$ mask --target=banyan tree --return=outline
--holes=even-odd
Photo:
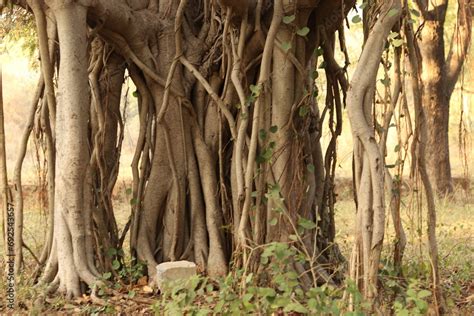
[[[37,28],[41,73],[25,134],[25,143],[34,123],[39,125],[47,156],[49,225],[44,248],[39,258],[38,281],[73,297],[94,286],[104,271],[112,271],[113,262],[122,262],[121,253],[108,250],[123,248],[125,239],[129,238],[131,256],[146,263],[149,277],[153,280],[156,265],[161,262],[186,259],[195,262],[201,271],[212,277],[224,275],[234,266],[245,266],[254,271],[259,271],[259,246],[273,242],[292,242],[312,259],[303,264],[295,260],[294,268],[301,273],[302,284],[340,283],[343,277],[340,266],[345,260],[334,243],[335,234],[334,211],[337,136],[342,132],[342,113],[347,102],[355,140],[355,186],[359,212],[363,212],[366,230],[361,238],[356,263],[364,267],[357,275],[365,280],[361,288],[369,299],[374,296],[384,228],[384,166],[371,123],[371,108],[377,70],[387,37],[401,10],[400,1],[373,1],[372,24],[367,27],[365,47],[354,79],[350,85],[346,70],[349,63],[344,37],[347,13],[355,6],[355,0],[65,0],[18,0],[13,2],[33,13]],[[130,219],[125,227],[119,228],[115,219],[112,192],[117,181],[124,128],[121,106],[123,83],[129,77],[136,87],[136,106],[139,113],[139,134],[131,166],[133,175]],[[21,253],[21,220],[17,224],[17,254]],[[321,141],[323,129],[332,137],[324,148]],[[317,89],[319,80],[326,83],[322,92]],[[21,192],[16,192],[17,205],[21,205]],[[346,60],[337,60],[336,56],[346,56]],[[22,256],[16,256],[19,268]]]

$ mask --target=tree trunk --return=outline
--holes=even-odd
[[[434,20],[426,21],[421,33],[422,38],[420,47],[422,56],[422,74],[421,74],[423,86],[422,93],[423,104],[427,118],[426,123],[427,127],[426,158],[428,172],[432,183],[440,194],[452,192],[453,188],[449,152],[449,97],[446,90],[445,79],[445,70],[444,65],[445,61],[444,44],[444,21]]]
[[[86,169],[89,156],[87,130],[89,115],[89,104],[88,67],[86,7],[75,3],[61,4],[51,1],[49,4],[56,16],[61,54],[59,72],[58,94],[59,98],[56,122],[56,130],[61,132],[56,133],[56,162],[54,230],[58,269],[59,289],[69,297],[77,297],[81,295],[80,281],[84,281],[92,288],[96,280],[97,275],[89,264],[86,246],[86,227],[91,218],[85,216],[87,207],[84,203],[84,189]]]
[[[436,234],[437,218],[435,201],[432,187],[427,170],[425,152],[427,136],[426,116],[422,104],[422,99],[420,91],[420,80],[411,80],[411,89],[414,97],[415,117],[415,125],[413,146],[415,159],[414,165],[419,174],[425,190],[427,205],[427,223],[428,243],[431,267],[432,285],[434,297],[434,303],[437,313],[444,313],[445,306],[442,291],[440,284],[439,265],[437,237]],[[411,72],[414,78],[419,78],[420,67],[417,58],[419,49],[416,45],[414,38],[414,32],[411,25],[406,25],[405,30],[407,39],[408,61]]]
[[[238,263],[247,264],[252,247],[260,248],[266,242],[291,241],[290,234],[298,234],[301,217],[314,223],[295,244],[312,261],[306,266],[299,266],[299,271],[311,271],[312,281],[329,281],[339,259],[334,242],[334,183],[336,139],[340,133],[343,104],[340,92],[345,93],[344,72],[334,60],[335,32],[341,29],[345,15],[356,1],[304,1],[300,3],[289,1],[151,1],[68,1],[51,0],[43,10],[53,11],[57,22],[60,53],[58,103],[53,134],[56,138],[56,166],[54,208],[54,238],[41,281],[59,285],[60,290],[70,296],[82,295],[81,280],[92,288],[102,270],[111,271],[110,265],[103,264],[106,248],[121,246],[125,233],[118,239],[110,194],[115,182],[123,129],[118,111],[121,85],[126,67],[137,88],[140,128],[136,151],[133,159],[132,212],[125,231],[130,227],[132,257],[146,262],[151,283],[158,263],[183,259],[195,261],[201,270],[212,277],[227,274],[231,257]],[[315,98],[308,92],[316,89],[306,73],[314,70],[317,57],[313,51],[322,44],[336,74],[326,101],[331,114],[328,120],[335,126],[332,144],[323,158],[320,142],[319,115]],[[284,23],[283,15],[297,15],[293,23]],[[50,86],[45,93],[51,99],[53,90]],[[287,51],[284,46],[289,42],[295,47]]]
[[[449,144],[449,117],[450,99],[464,63],[471,40],[472,28],[472,15],[471,11],[472,1],[468,0],[458,0],[457,22],[452,36],[450,49],[446,59],[445,48],[445,24],[448,0],[434,2],[430,1],[417,1],[419,8],[422,13],[423,21],[419,46],[422,59],[421,67],[422,91],[422,100],[426,115],[427,138],[426,143],[426,157],[427,169],[430,179],[440,196],[451,193],[453,189],[451,170]]]
[[[9,209],[8,180],[7,171],[5,131],[4,124],[3,94],[3,83],[2,68],[0,64],[0,194],[1,200],[2,228],[2,234],[4,249],[5,258],[5,262],[9,262],[7,256],[10,253],[8,244],[8,229],[7,231],[8,218],[7,214]]]

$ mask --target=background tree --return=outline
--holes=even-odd
[[[8,252],[7,231],[7,225],[8,221],[7,214],[8,207],[7,203],[9,202],[7,171],[6,152],[5,143],[6,145],[5,136],[4,120],[3,99],[3,85],[2,68],[0,64],[0,191],[1,197],[2,219],[2,237],[4,240],[5,250],[5,259]]]
[[[472,8],[474,4],[473,0],[458,0],[457,22],[451,39],[449,50],[446,56],[445,37],[445,30],[446,16],[449,0],[428,1],[424,0],[417,0],[416,2],[421,13],[421,23],[419,37],[419,43],[421,54],[423,105],[426,111],[427,138],[426,149],[426,160],[430,179],[439,194],[451,193],[453,189],[449,151],[449,139],[448,135],[450,99],[466,59],[471,40],[472,28]]]

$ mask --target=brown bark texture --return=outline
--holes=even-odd
[[[307,263],[297,269],[311,272],[311,277],[302,278],[309,285],[321,282],[339,283],[342,279],[339,266],[343,259],[335,243],[334,210],[335,196],[336,141],[342,130],[342,113],[348,87],[345,71],[335,60],[335,41],[345,53],[342,29],[344,20],[355,1],[278,1],[116,0],[79,0],[69,1],[15,1],[33,11],[39,33],[42,76],[32,107],[32,122],[41,115],[41,131],[46,139],[50,182],[48,187],[51,224],[38,269],[39,281],[70,296],[81,296],[84,282],[91,289],[96,289],[104,272],[111,271],[117,279],[116,267],[125,265],[122,249],[125,237],[129,235],[132,256],[145,264],[152,284],[157,263],[184,259],[196,262],[200,270],[212,277],[226,275],[231,263],[257,272],[259,266],[259,247],[270,242],[289,242],[307,256]],[[118,175],[121,147],[124,134],[124,115],[121,105],[122,86],[127,72],[137,89],[132,106],[137,106],[140,124],[139,135],[132,163],[131,212],[127,226],[120,232],[115,219],[112,194]],[[324,105],[317,105],[316,71],[326,74],[328,91]],[[332,138],[327,149],[320,146],[321,126],[328,123]],[[31,123],[25,131],[25,147],[31,130]],[[322,61],[327,67],[317,70]],[[384,206],[377,204],[377,213]]]
[[[448,0],[441,1],[416,1],[421,12],[423,26],[420,33],[419,44],[421,55],[421,66],[422,100],[426,115],[427,136],[426,149],[426,158],[428,174],[438,194],[442,196],[453,192],[449,145],[449,113],[451,96],[464,64],[471,41],[472,29],[472,12],[473,0],[457,0],[458,9],[454,31],[450,39],[449,53],[445,54],[446,18]]]

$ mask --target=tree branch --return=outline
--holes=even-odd
[[[470,8],[474,4],[474,0],[458,0],[458,6],[457,21],[454,33],[452,37],[450,48],[445,66],[447,94],[451,96],[465,61],[471,41],[472,33],[472,14]]]
[[[424,17],[427,10],[428,1],[426,0],[416,0],[416,3],[420,12],[421,12]]]

